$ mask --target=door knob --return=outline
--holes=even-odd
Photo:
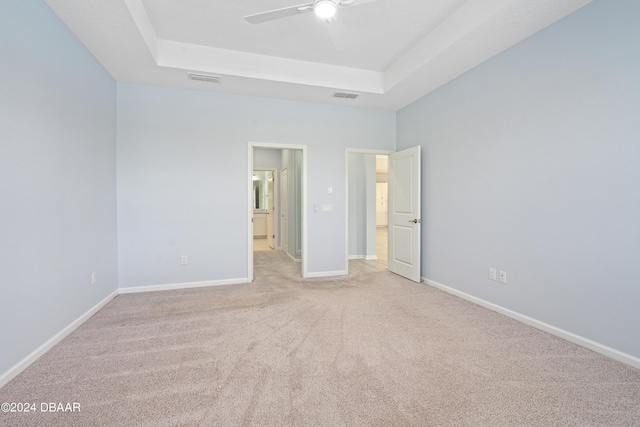
[[[409,220],[410,223],[414,223],[416,224],[421,223],[421,220],[419,219],[412,219],[414,220]]]

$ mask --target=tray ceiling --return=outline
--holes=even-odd
[[[115,79],[120,82],[269,97],[300,101],[396,111],[463,73],[590,2],[586,0],[381,0],[339,8],[338,14],[350,36],[350,46],[341,50],[335,48],[326,23],[310,12],[260,24],[251,24],[243,18],[247,15],[304,3],[300,0],[98,0],[44,0],[87,47]],[[189,80],[187,71],[220,76],[219,83]],[[359,94],[355,99],[335,98],[331,95],[337,91]]]

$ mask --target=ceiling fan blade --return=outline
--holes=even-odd
[[[251,15],[245,16],[245,18],[249,23],[257,24],[269,21],[296,15],[303,13],[309,12],[313,10],[313,2],[305,4],[294,6],[263,12]]]
[[[339,51],[343,51],[349,48],[353,45],[353,42],[349,32],[348,31],[343,22],[338,16],[335,16],[327,21],[327,27],[331,38],[335,47]]]

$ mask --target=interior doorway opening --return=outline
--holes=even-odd
[[[278,218],[277,213],[276,206],[278,202],[278,197],[277,193],[278,185],[277,169],[260,169],[254,167],[252,176],[253,192],[253,251],[262,251],[277,250],[276,242],[279,241],[276,235],[278,228],[276,223]]]
[[[347,150],[346,159],[347,216],[346,221],[347,232],[345,270],[350,273],[359,273],[381,271],[387,270],[388,236],[388,152],[372,150],[355,150]]]
[[[284,254],[295,262],[299,262],[300,270],[303,277],[307,277],[306,248],[306,146],[264,143],[249,143],[248,168],[250,176],[248,190],[249,198],[248,221],[248,278],[254,280],[254,251],[277,251]]]

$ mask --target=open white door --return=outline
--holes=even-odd
[[[421,154],[419,146],[389,154],[389,186],[388,265],[390,271],[416,282],[421,282],[420,268],[421,258],[421,212],[420,208],[421,182]]]

